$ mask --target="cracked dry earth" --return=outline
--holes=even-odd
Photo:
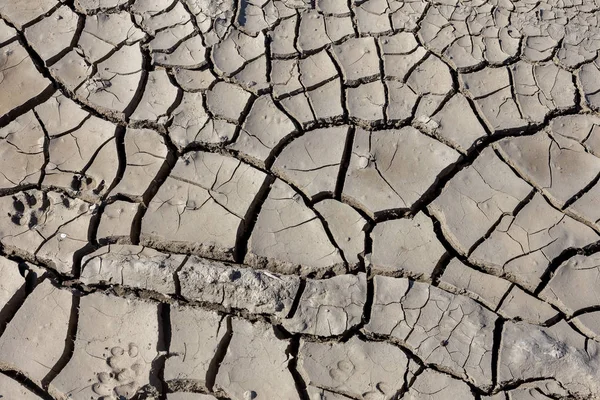
[[[8,400],[226,400],[340,400],[344,399],[481,400],[600,399],[600,0],[0,0],[0,398]]]

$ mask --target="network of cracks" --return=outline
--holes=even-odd
[[[600,399],[600,83],[600,0],[63,0],[0,0],[0,397],[10,400],[106,400],[141,399],[170,400],[339,400],[346,399],[501,400]]]

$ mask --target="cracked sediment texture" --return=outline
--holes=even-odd
[[[487,400],[600,400],[600,0],[0,0],[0,398],[8,400]]]

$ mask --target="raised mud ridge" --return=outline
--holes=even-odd
[[[0,0],[0,398],[8,400],[357,400],[489,400],[600,399],[600,0]]]

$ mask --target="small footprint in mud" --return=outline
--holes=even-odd
[[[22,192],[12,197],[12,211],[8,212],[8,216],[10,217],[13,224],[21,226],[26,226],[30,229],[34,229],[37,225],[43,221],[43,217],[50,205],[47,195],[43,192],[36,192],[32,194],[28,192]]]
[[[77,192],[84,191],[90,191],[96,195],[98,195],[106,189],[106,184],[104,180],[97,182],[91,177],[84,175],[74,175],[70,185],[73,190]]]
[[[338,382],[343,382],[347,380],[351,375],[354,370],[354,365],[351,361],[347,360],[340,360],[336,365],[336,366],[331,368],[329,372],[330,377],[334,380]]]
[[[134,396],[140,387],[142,387],[140,378],[143,372],[144,367],[138,358],[139,354],[138,346],[131,342],[127,349],[117,346],[110,349],[110,355],[107,359],[107,363],[112,372],[102,372],[97,375],[97,382],[92,387],[93,392],[99,396],[97,400],[120,400],[129,399]]]
[[[392,398],[392,396],[395,391],[387,384],[383,382],[376,383],[375,389],[368,392],[362,394],[363,400],[383,400],[387,399]]]

